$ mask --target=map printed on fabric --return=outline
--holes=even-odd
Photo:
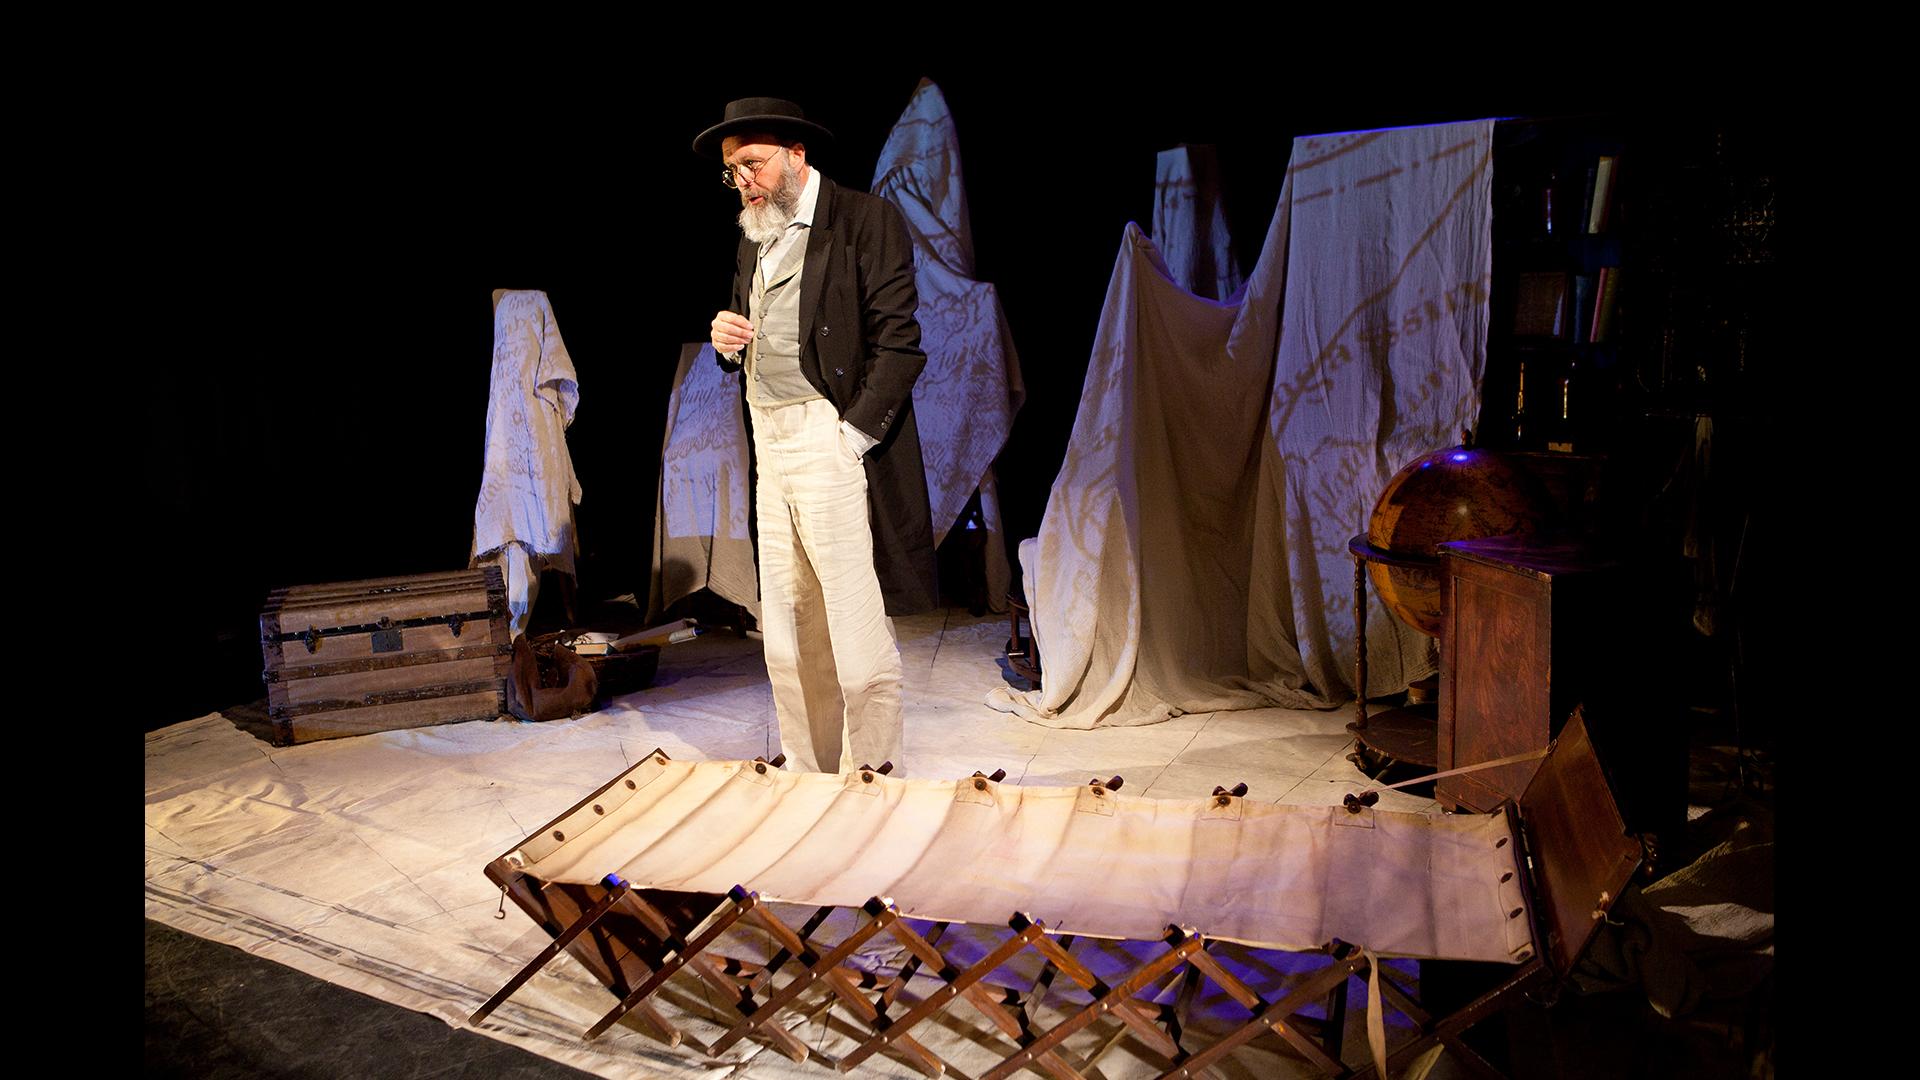
[[[1044,680],[1036,691],[993,690],[987,703],[1049,726],[1078,727],[1156,723],[1183,712],[1271,706],[1325,708],[1350,698],[1355,647],[1349,538],[1365,528],[1376,495],[1405,462],[1455,443],[1476,416],[1485,349],[1490,253],[1491,120],[1469,123],[1298,139],[1259,262],[1239,303],[1213,303],[1175,285],[1155,245],[1129,224],[1111,282],[1065,461],[1051,493],[1039,535],[1019,551]],[[1369,690],[1396,690],[1434,670],[1430,640],[1395,620],[1369,596]]]
[[[759,617],[757,566],[748,523],[750,505],[748,437],[741,411],[740,371],[722,369],[710,342],[683,345],[668,408],[659,481],[649,613],[654,616],[681,598],[706,587]]]
[[[471,556],[477,560],[493,554],[516,542],[551,566],[573,573],[575,542],[572,508],[582,497],[565,438],[579,401],[578,379],[545,292],[529,290],[503,290],[495,295],[494,334],[483,476],[476,507]]]
[[[1221,200],[1217,156],[1212,145],[1184,145],[1158,153],[1156,161],[1155,202],[1151,233],[1173,280],[1187,291],[1209,299],[1232,301],[1245,283],[1231,241]]]
[[[900,208],[914,241],[919,322],[928,362],[913,390],[914,408],[921,439],[936,547],[957,522],[977,487],[988,529],[988,586],[995,602],[1005,595],[1008,578],[991,466],[1006,441],[1025,392],[1013,343],[993,285],[973,280],[973,249],[956,132],[950,111],[937,85],[923,78],[879,156],[872,191]]]

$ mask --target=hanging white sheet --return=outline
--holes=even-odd
[[[1017,355],[993,284],[971,280],[975,263],[955,123],[937,84],[923,78],[879,155],[872,191],[899,206],[914,240],[919,321],[928,362],[914,388],[914,409],[922,446],[936,546],[945,538],[978,488],[987,530],[987,587],[996,611],[1001,609],[1010,579],[992,464],[1003,447],[1025,395]]]
[[[657,498],[649,612],[652,617],[681,598],[705,588],[749,610],[757,620],[760,614],[757,569],[748,518],[750,504],[748,438],[742,413],[739,371],[721,369],[710,342],[683,345],[668,409]]]
[[[578,379],[545,292],[530,290],[497,290],[494,296],[494,335],[483,475],[476,507],[471,555],[474,564],[498,553],[508,544],[519,544],[541,564],[574,573],[575,540],[573,508],[582,496],[564,436],[579,402]]]
[[[1019,553],[1044,680],[1035,692],[995,689],[987,703],[1047,725],[1078,728],[1158,722],[1182,712],[1268,706],[1329,707],[1350,697],[1355,648],[1349,539],[1364,530],[1376,494],[1405,462],[1454,443],[1475,418],[1484,352],[1490,260],[1491,121],[1299,138],[1262,255],[1240,303],[1208,302],[1175,285],[1155,246],[1130,223],[1123,237],[1070,441],[1038,535]],[[1374,692],[1399,688],[1433,671],[1431,641],[1392,618],[1369,597],[1369,670]]]
[[[1161,252],[1173,280],[1185,290],[1208,299],[1233,300],[1245,282],[1232,246],[1221,198],[1217,157],[1212,145],[1183,145],[1159,152],[1156,161],[1155,203],[1150,235]]]

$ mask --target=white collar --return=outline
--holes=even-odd
[[[809,173],[798,202],[792,224],[798,224],[810,228],[816,207],[821,178],[820,170],[809,166]]]

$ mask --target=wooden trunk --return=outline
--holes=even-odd
[[[507,711],[505,695],[512,654],[504,584],[499,567],[278,589],[270,593],[260,619],[270,717],[275,726],[277,745],[500,716]]]

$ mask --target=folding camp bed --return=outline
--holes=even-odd
[[[847,1072],[882,1051],[932,1077],[947,1065],[912,1033],[936,1015],[977,1017],[1005,1055],[984,1080],[1032,1069],[1059,1080],[1083,1076],[1090,1065],[1064,1045],[1085,1028],[1134,1037],[1171,1077],[1209,1075],[1211,1064],[1265,1033],[1327,1076],[1348,1076],[1340,1030],[1348,977],[1367,977],[1382,1002],[1410,1018],[1416,1033],[1387,1053],[1379,1007],[1369,1010],[1369,1070],[1398,1071],[1436,1041],[1488,1071],[1459,1035],[1537,986],[1563,979],[1642,860],[1642,844],[1627,832],[1579,714],[1568,721],[1523,797],[1488,814],[1389,813],[1358,797],[1334,807],[1262,804],[1222,787],[1206,798],[1154,799],[1120,795],[1118,779],[1075,787],[1019,787],[982,774],[959,780],[899,780],[867,767],[845,774],[794,774],[766,761],[676,762],[657,750],[489,864],[485,873],[555,939],[472,1017],[476,1025],[563,948],[606,985],[618,1001],[585,1034],[593,1038],[630,1013],[671,1046],[689,1039],[649,1002],[672,977],[698,979],[720,993],[724,1034],[698,1050],[716,1056],[746,1037]],[[1494,962],[1510,969],[1494,989],[1445,1016],[1429,1013],[1382,957]],[[1266,985],[1220,960],[1224,944],[1324,954],[1331,962],[1285,985]],[[857,1024],[858,1046],[834,1058],[801,1042],[780,1019],[819,1013],[825,1003]],[[1068,947],[1075,936],[1158,943],[1124,976],[1104,979]],[[1203,1045],[1187,1013],[1200,983],[1211,983],[1237,1002],[1242,1014],[1226,1034]],[[1006,927],[993,946],[963,966],[939,937],[956,924]],[[1026,988],[1005,985],[1018,957],[1042,967]],[[865,953],[885,944],[906,960],[882,972]],[[800,905],[807,918],[779,915],[773,903]],[[1328,1000],[1325,1022],[1301,1013]],[[821,935],[831,919],[839,940]]]

